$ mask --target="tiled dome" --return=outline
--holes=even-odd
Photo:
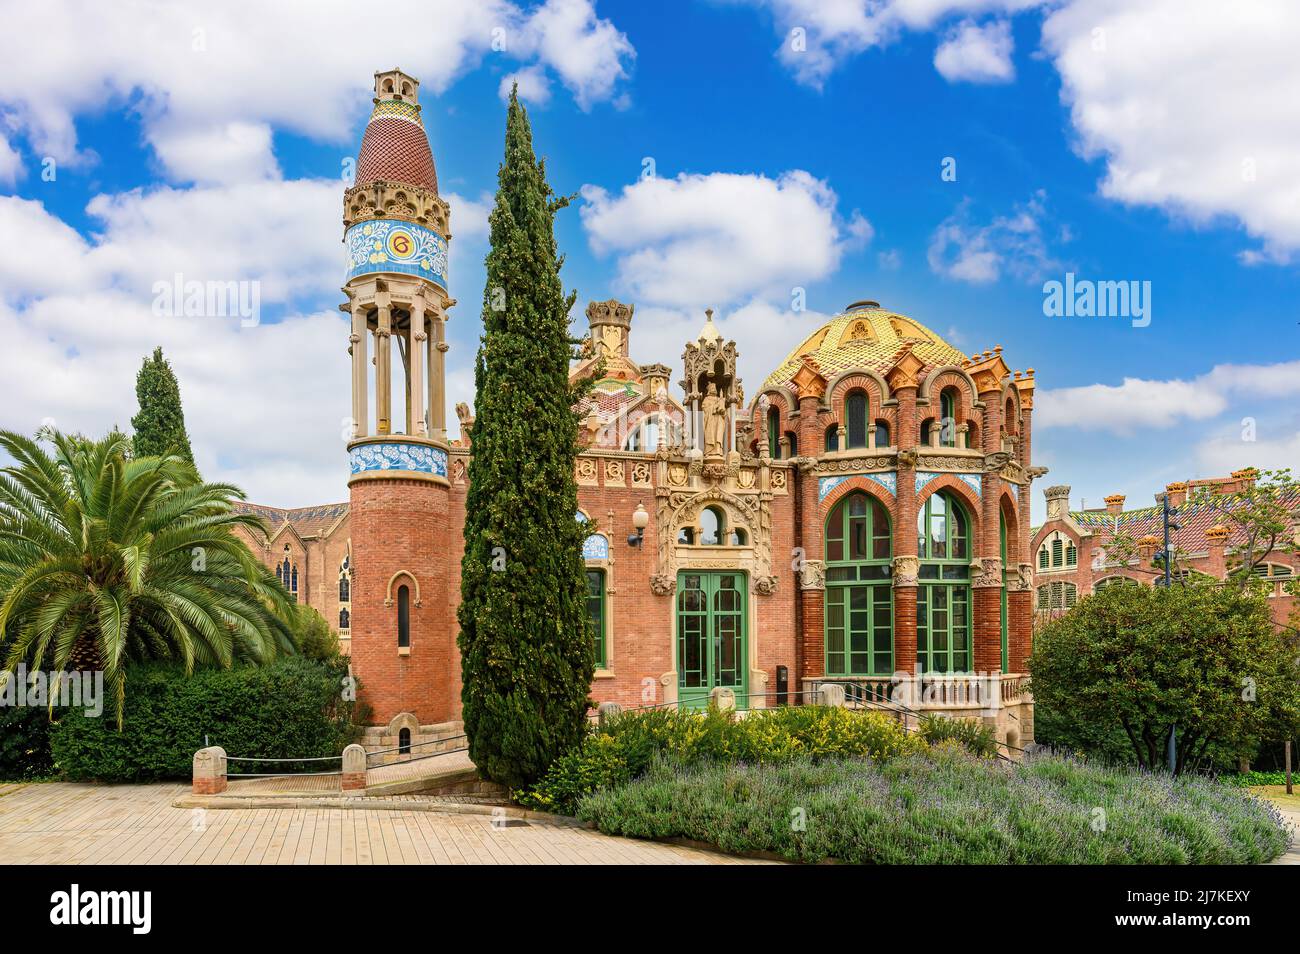
[[[356,181],[358,185],[380,180],[417,185],[437,192],[436,172],[429,142],[420,117],[420,107],[412,103],[394,100],[382,100],[376,104],[364,136],[359,157]]]
[[[966,355],[914,320],[882,308],[874,302],[857,302],[802,341],[764,382],[763,388],[788,386],[806,353],[812,355],[822,373],[829,377],[851,368],[865,368],[883,373],[889,370],[904,343],[911,342],[914,354],[925,362],[927,368],[948,364],[961,366],[966,360]]]

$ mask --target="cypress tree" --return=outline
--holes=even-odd
[[[544,163],[535,158],[528,115],[512,91],[507,114],[504,163],[499,168],[495,206],[490,215],[490,243],[482,317],[484,327],[475,367],[476,400],[459,611],[463,714],[472,759],[485,777],[516,788],[537,779],[557,756],[581,742],[584,732],[594,660],[593,640],[585,608],[585,578],[581,547],[586,525],[578,520],[574,471],[579,423],[573,406],[591,385],[569,386],[568,371],[576,349],[567,327],[576,293],[564,294],[553,227],[555,214],[569,199],[555,196],[546,180]]]
[[[193,464],[192,452],[185,424],[178,382],[168,362],[164,359],[161,347],[157,347],[151,358],[145,358],[137,377],[136,388],[139,410],[132,419],[134,456],[138,457],[174,454]]]

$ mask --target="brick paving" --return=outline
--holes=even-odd
[[[162,784],[109,786],[75,783],[0,784],[0,861],[11,864],[739,864],[747,860],[678,846],[611,837],[585,828],[532,821],[527,826],[495,828],[489,815],[423,811],[305,808],[203,810],[172,807],[175,800],[189,793],[188,784]]]

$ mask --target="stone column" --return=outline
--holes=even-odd
[[[412,300],[408,351],[410,367],[407,416],[408,424],[408,433],[418,436],[426,435],[424,368],[427,351],[427,340],[425,308],[423,298],[418,295]]]
[[[1001,612],[1002,566],[1000,540],[1000,528],[1002,479],[996,472],[984,472],[981,481],[981,503],[978,532],[973,541],[973,551],[977,559],[972,583],[973,621],[972,633],[973,665],[976,670],[984,672],[1001,671]],[[999,390],[987,390],[979,396],[985,405],[983,418],[985,434],[1001,434],[1002,410]],[[1012,559],[1012,542],[1008,540],[1008,562]]]
[[[430,316],[433,333],[429,342],[430,369],[429,374],[429,415],[432,438],[442,441],[447,440],[446,421],[445,376],[445,356],[449,348],[445,340],[446,314],[439,308]]]
[[[376,335],[376,398],[377,434],[386,435],[392,433],[391,406],[391,307],[388,293],[381,292],[375,297],[378,308],[378,325]]]
[[[352,327],[350,337],[352,360],[352,415],[355,427],[354,436],[358,438],[367,436],[369,424],[368,395],[368,332],[365,308],[357,302],[352,302]]]
[[[823,676],[825,672],[824,598],[825,594],[825,549],[822,529],[823,525],[818,487],[819,477],[812,467],[798,467],[792,477],[799,482],[799,544],[804,550],[805,567],[800,574],[799,585],[801,632],[797,634],[799,654],[795,685],[797,689],[804,689],[803,679]],[[822,394],[815,389],[800,395],[798,425],[801,454],[811,457],[819,454],[815,443]]]

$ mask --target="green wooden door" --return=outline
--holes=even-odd
[[[737,706],[748,707],[744,697],[746,673],[746,593],[743,574],[738,572],[698,572],[684,571],[679,574],[677,592],[677,656],[679,704],[694,707],[707,705],[710,690],[718,686],[731,688],[737,693]]]

